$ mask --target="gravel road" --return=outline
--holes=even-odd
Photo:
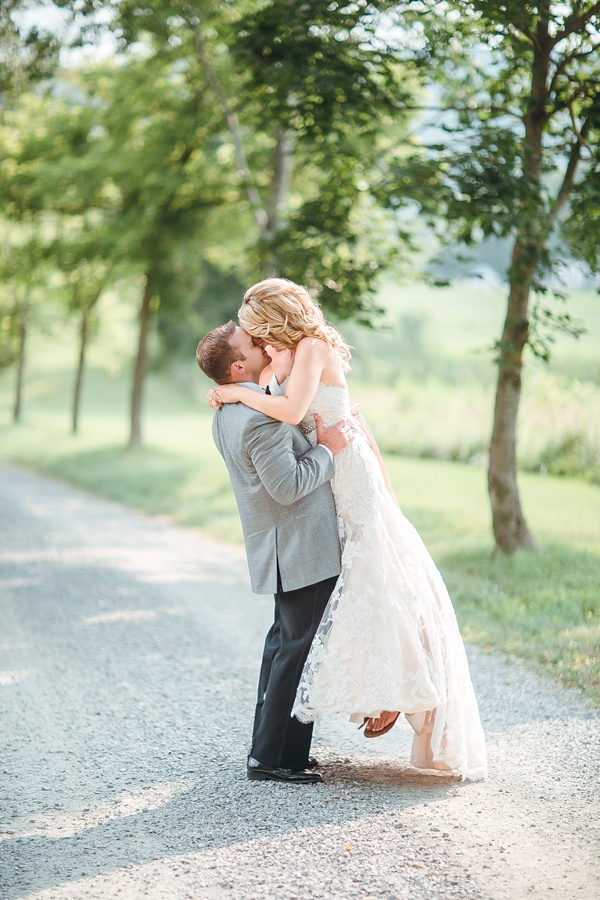
[[[323,765],[325,784],[303,787],[246,781],[245,762],[262,642],[271,617],[271,599],[250,593],[243,551],[162,520],[145,517],[51,481],[0,466],[0,896],[4,898],[128,898],[221,900],[383,898],[387,900],[563,898],[600,898],[600,712],[587,707],[575,693],[564,691],[501,656],[470,650],[472,672],[489,743],[490,781],[470,786],[443,775],[419,776],[407,765],[411,732],[397,727],[382,739],[367,741],[348,723],[336,720],[316,732],[313,747]]]

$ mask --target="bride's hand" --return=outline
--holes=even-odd
[[[215,389],[211,388],[208,392],[206,396],[206,400],[209,406],[216,410],[221,408],[222,404],[216,397]]]
[[[218,409],[225,403],[232,403],[241,402],[240,390],[236,384],[227,384],[225,385],[217,385],[209,390],[206,397],[208,404],[214,409]]]

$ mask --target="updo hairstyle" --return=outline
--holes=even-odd
[[[294,349],[304,337],[311,336],[321,339],[331,346],[338,354],[344,367],[344,371],[348,371],[351,354],[348,346],[336,328],[326,322],[321,309],[311,298],[306,288],[284,278],[272,277],[259,282],[248,289],[238,313],[239,323],[248,333],[278,350]]]

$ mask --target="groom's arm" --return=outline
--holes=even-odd
[[[327,451],[324,446],[318,445],[297,458],[293,451],[292,437],[289,427],[273,420],[267,419],[253,426],[245,442],[247,451],[262,483],[272,498],[281,505],[289,505],[310,493],[331,479],[334,473],[332,453]]]

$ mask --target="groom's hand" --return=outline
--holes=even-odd
[[[334,455],[338,453],[352,442],[353,436],[349,422],[344,419],[334,425],[324,428],[322,418],[315,413],[315,418],[317,438],[317,442],[328,448]]]

